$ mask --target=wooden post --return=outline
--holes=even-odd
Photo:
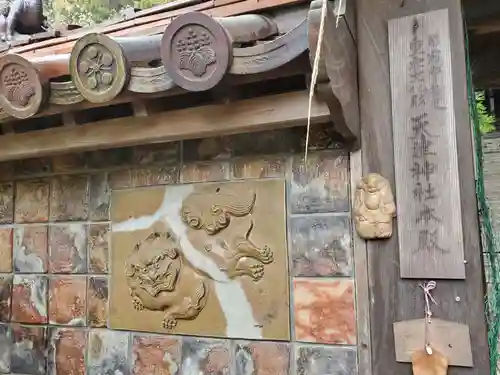
[[[451,367],[448,373],[452,375],[489,375],[489,359],[484,311],[483,275],[474,178],[473,154],[466,87],[465,55],[463,37],[463,23],[460,0],[389,0],[385,1],[357,0],[357,32],[363,173],[376,172],[387,178],[395,189],[395,171],[388,38],[388,20],[441,9],[448,9],[452,68],[453,96],[453,111],[456,121],[455,133],[457,149],[459,183],[465,264],[465,280],[437,280],[437,288],[432,292],[439,304],[432,307],[435,318],[468,324],[470,328],[474,368]],[[371,308],[372,370],[374,375],[411,375],[411,365],[396,362],[392,322],[422,318],[424,311],[424,298],[419,286],[422,280],[400,279],[399,238],[395,229],[392,239],[380,241],[371,241],[367,243]],[[443,220],[454,220],[450,216]]]

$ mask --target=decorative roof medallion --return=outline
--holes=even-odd
[[[38,112],[45,102],[48,96],[49,86],[45,79],[31,63],[21,56],[13,54],[6,54],[0,60],[0,105],[10,116],[21,119],[29,118]]]
[[[70,72],[76,86],[82,95],[89,101],[95,103],[101,103],[109,101],[113,99],[121,93],[127,84],[130,76],[130,70],[122,47],[113,39],[103,34],[93,33],[86,35],[78,40],[75,44],[71,53],[70,62]]]
[[[232,59],[232,44],[227,32],[219,23],[209,16],[202,13],[194,12],[178,16],[168,25],[164,33],[162,41],[162,60],[168,74],[177,85],[189,91],[203,91],[211,89],[220,82],[229,69]]]

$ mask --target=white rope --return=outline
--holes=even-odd
[[[425,314],[426,318],[425,331],[425,349],[428,355],[432,355],[432,349],[431,345],[429,341],[428,327],[432,322],[432,317],[431,302],[437,306],[437,303],[433,296],[431,292],[436,288],[437,284],[435,281],[430,281],[423,284],[419,284],[419,287],[424,291],[425,305]]]

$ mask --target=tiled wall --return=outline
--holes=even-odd
[[[81,155],[69,155],[11,163],[1,165],[0,205],[0,373],[76,375],[84,374],[143,375],[203,374],[274,375],[289,374],[312,375],[334,374],[341,375],[356,374],[356,326],[354,268],[349,207],[349,169],[348,154],[342,150],[342,145],[334,141],[328,127],[313,128],[307,169],[303,162],[304,132],[302,128],[228,137],[95,152]],[[268,178],[287,179],[288,241],[291,282],[292,342],[246,341],[235,339],[214,339],[108,330],[109,253],[109,204],[113,189],[185,183]]]

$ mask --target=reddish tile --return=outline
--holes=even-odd
[[[297,344],[296,353],[296,367],[298,375],[323,375],[327,374],[344,375],[351,375],[357,373],[357,357],[356,348],[343,347],[321,346],[305,345]]]
[[[40,324],[47,323],[48,319],[47,314],[47,278],[44,276],[34,276],[30,275],[22,276],[16,275],[13,280],[12,301],[12,321],[23,323]]]
[[[347,212],[349,209],[349,188],[348,157],[344,152],[336,151],[327,151],[309,153],[306,166],[302,155],[295,156],[292,161],[292,179],[290,183],[289,198],[291,213],[341,212]]]
[[[11,355],[11,371],[17,373],[32,375],[46,375],[46,354],[47,344],[45,327],[23,326],[16,324],[12,326],[12,331],[13,343]]]
[[[0,185],[0,224],[9,224],[13,222],[14,216],[14,189],[12,183],[4,183]]]
[[[331,280],[325,281],[302,279],[294,279],[294,288],[295,335],[297,341],[313,342],[331,344],[356,344],[356,325],[354,299],[354,280]]]
[[[18,226],[15,228],[14,241],[14,264],[15,272],[20,273],[43,273],[47,272],[48,266],[48,226],[40,225],[31,225],[27,226]]]
[[[9,322],[11,318],[11,308],[12,286],[12,276],[0,276],[0,322]]]
[[[174,337],[138,334],[133,337],[132,350],[133,363],[132,374],[135,375],[152,374],[157,375],[176,375],[180,366],[181,354],[181,339]]]
[[[231,358],[229,341],[225,340],[211,339],[200,339],[189,337],[184,337],[182,347],[182,375],[187,375],[192,373],[216,375],[229,375],[231,372]]]
[[[109,224],[90,224],[89,229],[89,242],[88,246],[89,250],[89,273],[104,274],[108,273],[109,263],[109,233],[110,229]]]
[[[86,278],[77,276],[60,276],[49,279],[49,324],[75,325],[84,325],[86,320]]]
[[[255,158],[240,158],[235,160],[233,164],[233,177],[237,179],[262,178],[279,178],[285,176],[286,166],[286,157],[257,157]]]
[[[350,216],[305,215],[292,217],[289,221],[290,235],[290,246],[293,265],[293,275],[310,277],[319,276],[345,276],[352,275],[353,268],[352,263]]]
[[[18,223],[33,222],[44,222],[48,221],[49,211],[49,184],[47,180],[32,180],[28,181],[20,181],[16,183],[15,210],[15,221]]]
[[[12,272],[12,240],[13,242],[12,233],[12,228],[0,228],[0,272],[7,273]]]
[[[48,375],[85,375],[85,349],[87,340],[85,331],[80,329],[66,328],[51,328],[50,333],[48,351]]]
[[[181,176],[181,182],[185,183],[198,182],[209,182],[227,180],[229,179],[229,171],[230,167],[228,162],[201,162],[199,163],[192,163],[183,165]]]
[[[103,174],[90,175],[90,219],[93,221],[104,221],[109,220],[109,212],[111,192],[108,182],[108,175],[103,173]]]
[[[108,316],[108,282],[106,278],[102,277],[90,277],[88,281],[88,290],[87,294],[88,306],[88,325],[92,327],[102,328],[107,326]]]
[[[180,146],[179,142],[172,142],[168,143],[153,144],[138,146],[134,148],[134,162],[139,165],[173,165],[177,163],[179,159],[179,152]]]
[[[50,212],[51,220],[55,221],[76,220],[85,220],[88,218],[89,206],[89,179],[87,175],[83,176],[60,176],[52,179],[51,189]]]
[[[241,375],[286,375],[290,374],[290,348],[288,343],[266,342],[257,342],[237,341],[235,347],[235,352],[236,374]]]
[[[49,230],[49,251],[50,255],[49,268],[51,273],[85,273],[87,270],[87,225],[83,224],[74,224],[62,225],[52,225]]]
[[[52,157],[53,171],[56,173],[69,173],[67,172],[73,173],[79,170],[85,170],[87,162],[86,158],[86,154],[82,153],[71,153],[73,154],[59,155]]]

